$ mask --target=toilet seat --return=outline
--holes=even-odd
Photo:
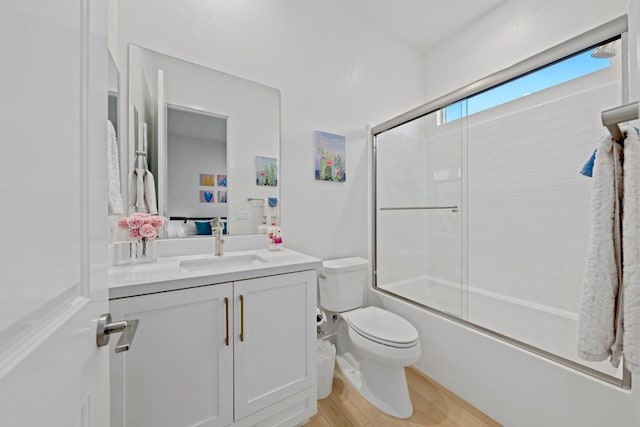
[[[417,345],[418,341],[418,332],[408,321],[395,314],[374,306],[370,306],[343,313],[342,316],[350,328],[359,335],[367,339],[386,346],[398,348],[408,348]]]

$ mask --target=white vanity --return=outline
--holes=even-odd
[[[130,350],[122,353],[111,353],[111,426],[159,427],[214,426],[298,426],[316,412],[315,314],[316,300],[316,270],[321,264],[320,260],[286,249],[274,253],[261,249],[228,252],[220,258],[209,254],[163,257],[152,263],[112,267],[109,273],[111,314],[118,319],[140,319],[138,329]]]
[[[266,251],[266,235],[254,235],[267,220],[265,206],[276,208],[280,193],[275,183],[264,185],[257,180],[259,157],[276,161],[279,156],[280,128],[280,90],[133,45],[129,47],[128,94],[119,99],[121,118],[127,119],[128,129],[119,133],[126,158],[121,176],[129,176],[132,171],[157,178],[157,212],[174,221],[157,243],[159,259],[146,264],[115,266],[109,269],[110,312],[115,321],[140,319],[130,350],[111,354],[111,422],[113,427],[262,426],[293,426],[301,424],[316,412],[316,269],[321,266],[320,260],[287,249],[274,252]],[[214,257],[214,243],[211,237],[183,237],[199,222],[225,217],[225,255]],[[130,210],[145,211],[138,206],[142,196],[138,187],[127,196],[128,186],[122,185]],[[129,254],[125,242],[124,255],[114,249],[114,264]]]

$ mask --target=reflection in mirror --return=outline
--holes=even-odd
[[[227,220],[228,210],[226,199],[227,151],[227,119],[203,111],[189,110],[179,107],[167,106],[167,156],[168,162],[167,173],[168,189],[167,214],[171,217],[220,217]]]
[[[279,220],[278,212],[265,200],[278,205],[279,193],[277,160],[279,156],[280,126],[280,94],[278,90],[257,83],[135,46],[129,46],[129,172],[132,168],[136,147],[146,146],[146,155],[150,172],[156,177],[158,210],[162,216],[178,218],[190,218],[186,222],[176,219],[167,227],[168,237],[179,237],[208,231],[202,227],[196,228],[196,219],[204,220],[215,217],[226,218],[225,227],[228,235],[264,233],[265,227],[261,227],[264,218]],[[259,158],[268,158],[273,164],[268,171],[276,175],[269,185],[257,180]]]
[[[118,129],[118,105],[119,83],[119,78],[120,78],[118,70],[112,55],[109,52],[108,59],[108,120],[113,124],[117,135]]]
[[[107,105],[108,118],[107,127],[107,144],[108,162],[107,166],[108,178],[108,208],[109,218],[108,222],[109,230],[109,241],[112,242],[125,239],[117,226],[117,222],[121,215],[125,214],[125,210],[126,206],[123,202],[122,191],[123,180],[121,174],[121,164],[126,164],[123,160],[123,153],[126,157],[126,149],[122,150],[122,141],[119,127],[118,112],[118,107],[121,81],[119,70],[113,57],[109,50],[108,57],[108,70],[107,74],[108,78]]]

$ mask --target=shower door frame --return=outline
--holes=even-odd
[[[577,53],[617,39],[621,39],[622,60],[622,104],[629,103],[628,77],[628,18],[626,14],[524,60],[406,112],[370,128],[369,134],[372,157],[372,186],[371,190],[372,210],[371,214],[372,226],[372,272],[373,290],[414,305],[466,327],[480,332],[605,382],[624,389],[631,389],[631,373],[624,366],[622,378],[613,376],[500,333],[434,308],[378,287],[377,278],[377,217],[378,213],[377,198],[377,135],[437,111],[449,105],[557,62]],[[462,284],[463,288],[467,282],[465,273],[463,276]],[[463,211],[463,219],[467,213]]]

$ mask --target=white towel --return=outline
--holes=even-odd
[[[108,202],[109,214],[116,215],[120,215],[124,214],[123,202],[121,193],[120,180],[119,154],[115,128],[111,122],[107,119],[107,145],[108,155],[107,159],[108,163]]]
[[[153,215],[158,215],[158,205],[156,202],[156,184],[152,173],[145,169],[136,168],[129,173],[129,210],[136,212],[147,212]]]
[[[640,373],[640,145],[636,128],[621,128],[627,135],[624,144],[624,198],[622,226],[624,263],[622,280],[623,288],[623,336],[624,364],[627,369],[635,374]]]
[[[155,190],[155,182],[153,174],[149,171],[142,168],[135,168],[130,172],[129,179],[129,210],[132,212],[147,212],[153,215],[158,214]]]
[[[615,250],[620,247],[619,226],[619,195],[615,190],[622,181],[622,169],[619,160],[621,147],[608,136],[599,141],[595,162],[592,187],[592,226],[585,273],[579,319],[578,344],[578,356],[589,361],[603,361],[620,351],[616,346],[616,335],[623,332],[616,327],[617,314],[617,299],[622,280],[618,264],[620,257]]]
[[[156,193],[154,176],[151,172],[147,170],[144,176],[144,192],[145,202],[148,212],[153,215],[157,215],[158,211],[156,199]]]

